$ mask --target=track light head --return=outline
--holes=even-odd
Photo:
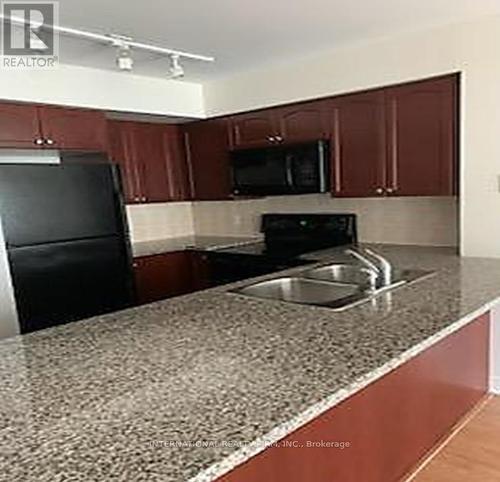
[[[184,77],[185,73],[184,69],[180,63],[180,56],[176,54],[172,54],[174,55],[171,55],[171,63],[170,72],[171,78],[176,79]]]
[[[131,71],[133,68],[133,59],[131,55],[131,50],[129,45],[124,43],[118,47],[116,61],[118,68],[123,71]]]
[[[107,36],[111,39],[112,46],[116,48],[116,64],[120,70],[125,71],[132,71],[134,63],[131,52],[131,47],[129,43],[132,39],[132,38],[122,35],[111,34]]]

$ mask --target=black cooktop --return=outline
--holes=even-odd
[[[251,244],[216,250],[220,253],[247,255],[280,259],[290,259],[308,253],[337,246],[352,245],[357,243],[356,215],[351,214],[266,214],[262,216],[261,230],[264,234],[264,241]]]

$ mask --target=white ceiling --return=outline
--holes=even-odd
[[[365,39],[465,20],[479,16],[500,13],[500,0],[250,0],[144,0],[140,1],[122,0],[59,0],[60,25],[90,30],[100,33],[114,33],[128,35],[139,41],[152,42],[162,46],[214,56],[218,59],[214,65],[198,62],[186,62],[186,81],[204,81],[253,68],[261,64],[277,62]],[[72,39],[61,38],[61,62],[114,69],[114,54],[112,49]],[[164,76],[167,70],[167,61],[148,55],[136,55],[136,74]]]

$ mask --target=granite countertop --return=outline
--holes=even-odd
[[[156,240],[142,241],[138,241],[132,242],[132,251],[134,257],[146,256],[190,249],[204,250],[208,251],[236,246],[249,244],[261,241],[261,237],[216,236],[183,236]]]
[[[0,342],[0,481],[48,482],[63,481],[125,481],[130,482],[211,481],[263,449],[265,444],[278,440],[477,317],[500,299],[500,260],[459,258],[450,249],[384,246],[376,247],[399,267],[435,270],[437,275],[380,296],[376,301],[340,313],[324,308],[255,299],[228,292],[228,286],[213,289]],[[336,251],[326,251],[317,256],[324,261],[336,256]],[[304,267],[286,271],[294,274]],[[208,446],[196,445],[204,440]]]

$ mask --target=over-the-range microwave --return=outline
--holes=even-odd
[[[233,194],[254,196],[318,193],[329,192],[329,146],[326,140],[306,143],[233,151],[231,155],[232,179]]]

